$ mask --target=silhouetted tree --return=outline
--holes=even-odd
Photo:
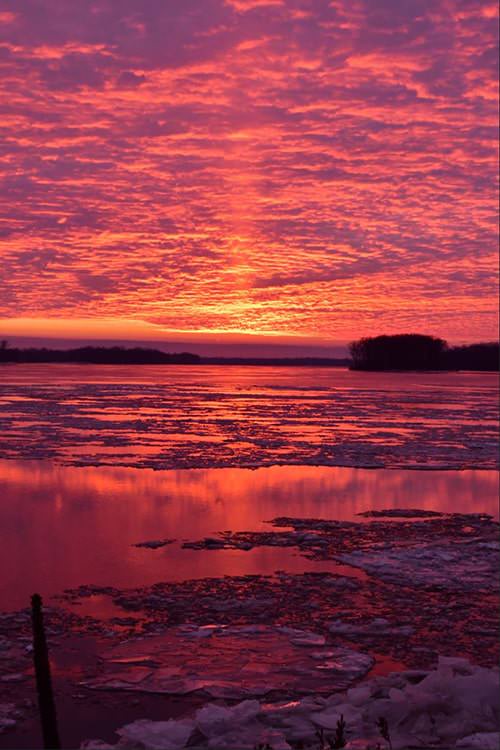
[[[468,370],[495,371],[499,369],[500,357],[499,342],[491,342],[489,343],[481,343],[450,348],[445,355],[445,365],[447,369],[458,370]]]
[[[443,356],[447,349],[447,343],[442,339],[420,334],[401,334],[389,336],[385,335],[369,338],[363,338],[350,344],[350,351],[352,359],[351,369],[362,370],[425,370],[442,369],[444,360]]]

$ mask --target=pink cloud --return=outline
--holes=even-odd
[[[182,5],[162,0],[83,0],[75,5],[46,0],[4,0],[0,33],[2,116],[0,151],[0,248],[3,277],[0,316],[133,318],[174,328],[255,331],[348,339],[356,334],[423,328],[447,337],[490,338],[496,335],[497,160],[496,97],[497,24],[494,6],[474,0],[434,1],[358,0],[333,4],[324,0],[292,0],[286,3],[257,0],[190,0]]]

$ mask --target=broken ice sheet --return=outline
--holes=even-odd
[[[186,747],[235,750],[253,750],[259,742],[267,741],[272,750],[282,750],[302,744],[308,747],[317,747],[317,728],[332,732],[341,714],[347,722],[348,747],[375,747],[380,740],[375,724],[380,716],[387,718],[394,750],[402,750],[411,747],[458,747],[470,750],[498,750],[500,711],[498,696],[500,686],[498,669],[488,669],[471,665],[466,659],[442,657],[436,669],[426,673],[402,672],[369,680],[354,688],[325,697],[312,694],[295,701],[263,704],[256,700],[247,700],[232,706],[209,703],[197,710],[192,718],[159,722],[144,720],[136,721],[118,730],[120,741],[114,747],[121,750],[179,750]],[[81,746],[87,750],[103,750],[110,747],[91,740]]]
[[[363,636],[374,637],[378,636],[383,637],[389,636],[393,637],[395,636],[406,637],[414,633],[414,627],[407,625],[396,625],[392,624],[385,618],[379,617],[367,622],[362,623],[356,622],[347,622],[337,619],[330,623],[329,628],[330,633],[334,635],[338,634],[350,636],[363,637]]]
[[[182,695],[196,691],[202,691],[214,697],[240,698],[265,695],[274,691],[302,694],[313,690],[319,693],[344,688],[367,673],[374,664],[374,659],[369,655],[345,647],[321,648],[325,643],[325,636],[298,629],[265,625],[247,626],[193,626],[173,628],[163,635],[133,640],[119,645],[103,655],[103,669],[97,677],[81,683],[89,688],[99,690],[121,690]]]
[[[397,585],[430,588],[440,588],[452,591],[469,591],[496,592],[500,545],[498,541],[498,523],[486,514],[450,514],[436,513],[424,518],[424,511],[412,509],[408,520],[406,511],[397,509],[381,512],[402,520],[378,520],[359,523],[317,518],[277,517],[270,522],[281,530],[273,531],[221,532],[216,542],[225,549],[250,549],[257,546],[296,547],[307,557],[314,560],[335,560]],[[205,540],[186,542],[182,546],[200,550],[208,550],[216,548]]]
[[[363,374],[362,380],[354,373],[340,370],[320,372],[306,367],[297,377],[301,383],[290,384],[288,372],[269,371],[269,382],[263,382],[260,368],[251,368],[229,384],[225,368],[213,369],[210,379],[164,367],[160,383],[155,369],[141,368],[141,382],[137,382],[136,368],[122,368],[113,374],[114,382],[96,381],[79,367],[64,366],[64,388],[59,381],[57,365],[51,365],[50,375],[39,371],[37,385],[24,382],[22,368],[9,367],[9,380],[0,388],[0,404],[3,408],[0,435],[0,456],[6,458],[46,458],[75,465],[124,465],[159,469],[228,466],[266,466],[277,463],[346,466],[476,468],[495,468],[498,464],[497,430],[498,400],[494,373],[469,373],[466,377],[444,373],[412,375],[411,386],[405,374]]]
[[[452,591],[483,590],[487,592],[498,590],[497,577],[500,547],[498,542],[484,542],[473,540],[469,542],[455,542],[448,544],[422,544],[410,547],[400,547],[396,545],[386,545],[385,549],[357,550],[339,555],[338,559],[345,563],[361,568],[371,575],[375,575],[393,584],[416,587],[437,587]]]

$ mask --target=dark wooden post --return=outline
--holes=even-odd
[[[43,620],[42,601],[40,594],[34,594],[31,599],[32,609],[33,650],[37,692],[43,740],[45,750],[60,750],[61,746],[58,732],[56,710],[53,693],[48,652]]]

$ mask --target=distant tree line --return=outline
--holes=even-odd
[[[350,365],[350,359],[321,358],[317,357],[275,358],[254,357],[250,358],[234,357],[201,357],[195,354],[185,352],[172,354],[149,348],[102,347],[88,346],[65,350],[42,348],[32,348],[22,349],[9,347],[6,341],[0,341],[0,362],[23,363],[82,363],[105,364],[195,364],[218,365],[248,365],[295,366],[344,367]]]
[[[337,367],[350,365],[353,370],[468,370],[498,371],[499,367],[499,343],[483,343],[464,346],[450,347],[443,339],[417,334],[402,334],[400,335],[363,338],[350,344],[351,359],[317,358],[312,357],[292,358],[241,358],[203,357],[189,352],[169,353],[149,348],[104,347],[88,346],[70,349],[29,348],[25,349],[10,347],[6,341],[0,341],[0,363],[77,363],[100,364],[188,364],[303,366]]]
[[[0,362],[37,363],[80,363],[103,364],[198,364],[201,358],[195,354],[185,352],[181,353],[167,353],[154,349],[137,347],[133,348],[128,348],[116,346],[112,347],[100,347],[88,346],[64,350],[41,348],[32,348],[24,349],[10,348],[5,341],[0,343]]]
[[[350,344],[351,369],[356,370],[468,370],[497,371],[499,367],[499,342],[483,343],[453,347],[449,347],[446,341],[440,338],[419,334],[400,334],[398,335],[383,335],[375,337],[363,338]]]
[[[450,348],[445,352],[445,361],[447,369],[458,370],[472,369],[486,371],[495,371],[499,370],[499,342],[490,342]]]

